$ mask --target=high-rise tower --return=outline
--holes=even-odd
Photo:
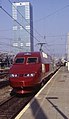
[[[18,3],[13,3],[12,8],[12,15],[14,19],[13,22],[13,43],[14,51],[16,48],[16,52],[21,51],[27,52],[28,51],[33,51],[34,50],[33,45],[33,14],[32,7],[30,2],[20,2]]]

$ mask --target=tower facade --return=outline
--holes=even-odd
[[[33,14],[32,7],[30,2],[21,2],[17,3],[13,3],[12,8],[12,15],[14,20],[13,21],[13,47],[16,52],[22,51],[25,52],[33,51],[34,50],[33,41]]]

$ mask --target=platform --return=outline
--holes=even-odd
[[[67,67],[61,67],[58,71],[50,80],[36,95],[24,109],[19,113],[15,119],[69,119],[69,71],[67,71]]]

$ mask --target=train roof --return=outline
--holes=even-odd
[[[16,58],[23,57],[27,57],[25,58],[30,57],[37,57],[41,58],[43,63],[50,63],[52,61],[51,56],[50,56],[47,54],[43,52],[20,52],[14,57]]]
[[[40,56],[41,52],[21,52],[17,54],[16,57],[20,57],[27,56]]]
[[[46,59],[52,59],[50,58],[52,57],[47,54],[43,52],[20,52],[14,57],[22,57],[26,56],[31,57],[29,56],[37,57],[41,57],[42,59],[42,57]]]

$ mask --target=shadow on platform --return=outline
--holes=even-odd
[[[36,119],[48,119],[48,118],[45,113],[44,113],[37,100],[35,98],[33,102],[30,106],[31,106],[32,113],[35,118]]]

